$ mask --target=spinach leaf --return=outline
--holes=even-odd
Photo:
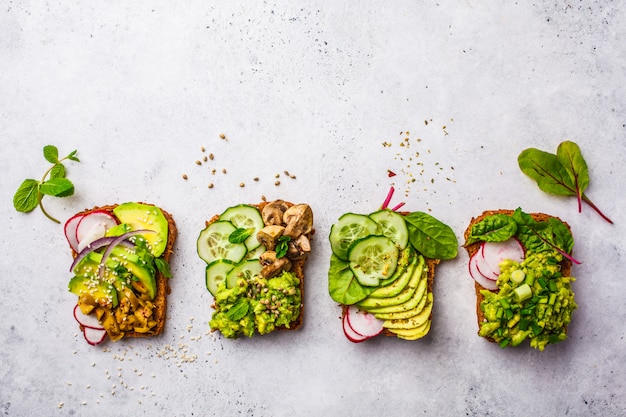
[[[426,213],[420,212],[413,212],[405,216],[405,220],[409,231],[409,239],[412,246],[419,252],[428,258],[445,260],[456,258],[458,250],[458,242],[456,236],[451,228],[437,219]]]
[[[350,269],[349,263],[338,258],[335,254],[331,255],[328,277],[329,293],[333,300],[341,304],[350,305],[362,300],[375,290],[378,287],[366,287],[359,284],[356,278]]]
[[[517,230],[517,224],[512,217],[504,214],[495,214],[486,217],[474,225],[471,230],[467,240],[466,245],[474,243],[478,241],[485,241],[500,242],[505,241],[514,236]]]

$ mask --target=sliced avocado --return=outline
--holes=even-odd
[[[410,282],[412,276],[416,269],[421,267],[425,261],[421,255],[417,255],[412,257],[409,264],[405,265],[404,270],[396,280],[389,285],[378,288],[371,294],[368,296],[375,298],[388,298],[396,296],[402,292]]]
[[[71,279],[68,285],[69,291],[78,296],[85,294],[90,294],[99,304],[102,300],[102,305],[111,304],[112,307],[117,307],[118,301],[117,292],[113,285],[106,282],[95,279],[91,277],[81,275],[77,275]]]
[[[387,298],[367,298],[356,304],[366,311],[370,308],[376,308],[393,306],[404,303],[411,299],[420,283],[420,280],[425,279],[426,274],[423,273],[426,268],[416,268],[411,276],[410,280],[406,287],[396,296]]]
[[[392,276],[386,279],[382,279],[379,283],[379,287],[384,287],[391,284],[401,277],[404,271],[406,271],[408,265],[415,255],[415,251],[409,246],[399,252],[399,255],[396,268]]]
[[[425,291],[427,284],[420,280],[420,284],[413,297],[405,303],[394,306],[380,308],[370,312],[377,318],[383,320],[393,320],[406,319],[416,315],[423,310],[428,299],[427,294],[431,294]]]
[[[433,306],[433,298],[432,293],[428,293],[425,299],[427,300],[424,307],[413,316],[408,318],[402,319],[395,319],[385,320],[383,327],[390,329],[403,329],[407,330],[412,329],[419,327],[425,323],[429,318],[431,314]]]
[[[427,335],[430,329],[431,325],[431,320],[428,320],[419,327],[412,329],[407,330],[405,329],[389,329],[389,331],[397,335],[397,337],[408,340],[414,340],[418,339]]]
[[[149,296],[151,300],[155,298],[157,289],[155,273],[154,269],[141,260],[139,257],[130,250],[120,247],[115,247],[112,251],[107,266],[109,266],[111,261],[115,262],[124,267],[135,277],[136,277],[141,285],[133,286],[141,292],[146,292]]]
[[[118,205],[113,211],[115,215],[121,223],[126,223],[134,230],[146,229],[155,231],[157,233],[147,233],[144,235],[153,256],[158,257],[164,252],[167,244],[168,236],[168,223],[160,208],[150,205],[139,203],[130,202]]]

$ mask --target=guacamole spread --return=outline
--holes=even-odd
[[[545,250],[538,252],[527,252],[525,260],[520,263],[510,260],[503,261],[500,265],[501,273],[497,282],[499,291],[496,293],[486,290],[481,291],[484,298],[480,305],[487,321],[480,323],[479,335],[493,339],[503,347],[518,345],[528,338],[531,347],[542,351],[548,343],[554,343],[566,339],[566,327],[571,321],[572,313],[577,307],[570,284],[575,278],[562,276],[560,265],[563,256],[555,250]]]
[[[298,277],[293,273],[285,271],[279,275],[268,279],[258,275],[254,276],[249,279],[240,278],[234,287],[226,288],[224,283],[219,284],[215,300],[215,311],[209,323],[212,330],[219,330],[226,338],[236,338],[242,335],[252,337],[256,331],[260,334],[267,334],[279,327],[289,328],[291,323],[298,318],[302,301]]]

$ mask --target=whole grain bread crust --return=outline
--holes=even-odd
[[[487,217],[496,214],[502,214],[510,216],[514,213],[514,210],[506,209],[500,209],[498,210],[490,210],[484,211],[481,215],[472,218],[464,233],[465,243],[467,241],[471,233],[472,227]],[[476,298],[476,308],[477,322],[480,330],[480,323],[486,321],[484,314],[480,307],[481,303],[484,299],[482,292],[480,291],[487,290],[475,281],[474,283]],[[557,217],[542,213],[531,213],[532,218],[536,221],[545,221],[550,218],[554,218],[560,221],[564,224],[571,230],[570,225]],[[476,242],[471,244],[465,244],[464,247],[470,258],[477,252],[482,242]],[[564,258],[560,265],[563,275],[569,276],[571,272],[572,262]],[[492,338],[487,337],[488,341],[495,342]]]
[[[171,291],[169,284],[169,278],[165,277],[158,269],[156,272],[156,281],[157,289],[155,297],[153,301],[154,305],[154,311],[153,309],[154,318],[157,323],[155,327],[149,332],[144,333],[136,332],[124,332],[124,337],[132,338],[153,336],[161,334],[164,330],[165,326],[167,311],[167,296]],[[177,235],[177,228],[174,220],[171,214],[159,207],[167,221],[168,225],[168,237],[166,247],[163,254],[163,258],[169,262]],[[113,204],[111,205],[97,206],[90,209],[85,209],[76,215],[85,215],[95,211],[104,211],[113,214],[113,211],[119,204]],[[72,256],[75,258],[78,254],[72,250]],[[154,206],[154,204],[139,202],[142,204]],[[83,329],[81,324],[80,328]]]
[[[299,288],[301,296],[301,301],[300,310],[297,318],[289,324],[289,327],[285,326],[277,326],[275,330],[297,330],[303,325],[304,317],[304,300],[305,296],[304,287],[305,289],[304,283],[305,279],[304,268],[306,261],[306,257],[304,258],[291,261],[291,269],[288,271],[295,274],[299,282]],[[255,207],[261,212],[266,205],[271,202],[263,201],[256,204],[249,204]],[[219,219],[220,215],[216,214],[209,220],[204,223],[207,227]],[[308,236],[310,240],[315,231],[314,228]],[[290,207],[294,205],[294,203],[284,201]]]

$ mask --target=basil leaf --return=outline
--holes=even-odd
[[[64,165],[60,163],[54,165],[51,169],[49,174],[51,179],[56,178],[65,178],[66,172]]]
[[[359,284],[350,268],[349,263],[338,258],[335,254],[331,255],[328,279],[329,293],[332,299],[338,303],[346,305],[351,305],[366,298],[370,294],[378,287],[366,287]]]
[[[154,261],[155,265],[160,273],[167,278],[172,278],[173,276],[170,270],[168,262],[165,259],[161,258],[155,258]]]
[[[232,321],[238,321],[247,315],[250,305],[247,299],[243,298],[240,298],[224,313],[227,318]]]
[[[15,194],[13,200],[13,205],[18,212],[29,212],[36,208],[39,203],[39,189],[40,183],[33,179],[26,179],[21,184]]]
[[[254,228],[238,228],[230,234],[228,238],[229,243],[238,244],[243,243],[252,233],[254,230]]]
[[[504,214],[495,214],[486,217],[473,226],[468,237],[466,244],[471,244],[477,241],[485,241],[500,242],[505,241],[514,236],[517,230],[517,224],[512,217]]]
[[[279,237],[275,251],[277,256],[275,257],[280,258],[284,257],[287,253],[289,247],[288,244],[291,239],[289,236],[284,235]]]
[[[430,215],[422,212],[413,212],[405,216],[405,220],[409,231],[409,239],[414,248],[428,258],[445,260],[456,258],[458,250],[458,242],[453,230],[448,226]]]
[[[65,178],[53,178],[41,184],[40,191],[42,194],[59,197],[65,197],[73,195],[74,191],[74,187],[71,181]]]
[[[50,145],[45,145],[43,149],[43,154],[45,159],[49,162],[55,165],[58,161],[59,163],[58,154],[58,150],[56,146]]]
[[[533,148],[529,148],[521,152],[518,158],[518,164],[522,172],[537,182],[540,189],[547,193],[566,196],[577,195],[576,188],[567,170],[559,160],[556,155]]]

